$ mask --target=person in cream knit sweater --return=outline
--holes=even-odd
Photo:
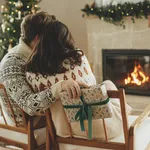
[[[40,38],[47,32],[47,28],[51,25],[51,22],[57,21],[55,16],[49,14],[45,12],[37,12],[39,13],[29,15],[25,17],[21,25],[21,37],[18,45],[11,49],[5,56],[2,60],[0,66],[0,82],[4,85],[14,111],[18,126],[22,126],[23,124],[22,116],[18,108],[20,108],[28,114],[32,116],[37,114],[42,113],[48,108],[49,108],[52,103],[55,103],[58,98],[58,94],[63,90],[66,90],[70,96],[70,97],[75,98],[80,96],[80,86],[88,86],[81,82],[77,82],[73,80],[61,80],[54,84],[50,87],[45,88],[43,91],[35,93],[31,87],[28,83],[26,79],[26,65],[29,60],[29,56],[36,52],[36,50],[40,50],[41,46]],[[14,121],[12,117],[9,113],[6,101],[5,101],[4,97],[0,92],[0,104],[7,122],[10,125],[15,125]],[[74,54],[79,56],[81,54],[77,54],[77,50]],[[40,60],[37,61],[40,62]],[[41,67],[44,68],[44,66]],[[46,60],[41,60],[44,61]]]

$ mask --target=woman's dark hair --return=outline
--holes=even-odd
[[[26,67],[27,71],[35,73],[39,73],[45,75],[45,74],[52,75],[58,73],[63,73],[67,71],[67,70],[63,65],[65,59],[67,59],[71,69],[74,65],[81,65],[81,58],[83,54],[84,53],[80,50],[76,50],[74,43],[73,37],[72,36],[66,25],[65,25],[59,21],[57,21],[55,17],[47,17],[51,15],[40,13],[35,15],[31,16],[24,20],[24,22],[22,25],[23,30],[24,30],[24,35],[26,35],[27,36],[22,39],[28,44],[38,35],[38,40],[27,63]],[[27,32],[24,28],[30,24],[30,29],[32,25],[32,32],[26,33]],[[40,17],[40,20],[36,19]]]

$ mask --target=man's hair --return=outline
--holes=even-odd
[[[56,17],[53,15],[49,15],[48,13],[44,12],[37,12],[39,13],[31,14],[27,15],[23,20],[21,24],[21,36],[23,40],[26,44],[29,44],[37,35],[41,35],[43,32],[43,31],[50,22],[55,21],[56,21]]]
[[[75,65],[81,65],[81,58],[83,54],[84,53],[80,50],[75,50],[74,40],[69,30],[66,25],[65,25],[61,22],[56,20],[55,16],[53,16],[43,12],[41,12],[36,14],[27,16],[24,20],[21,26],[22,26],[22,37],[24,41],[28,44],[38,35],[38,39],[36,44],[28,60],[26,67],[27,71],[31,72],[36,73],[51,75],[58,73],[63,73],[67,71],[67,70],[63,65],[64,60],[67,59],[69,62],[70,68],[74,68]]]

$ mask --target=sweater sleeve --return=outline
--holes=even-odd
[[[44,112],[47,108],[49,108],[51,104],[55,102],[58,94],[60,91],[56,90],[58,89],[61,90],[61,81],[59,82],[53,87],[51,89],[49,88],[41,92],[35,94],[31,88],[28,84],[26,80],[24,68],[16,63],[8,63],[8,62],[2,66],[0,70],[0,82],[5,86],[8,96],[10,100],[16,102],[20,108],[24,110],[27,114],[32,115],[30,116],[37,114],[35,113],[40,113]]]
[[[84,69],[84,70],[88,76],[88,77],[90,81],[91,85],[96,85],[96,80],[94,75],[91,69],[91,67],[88,60],[86,56],[84,55],[82,58],[82,66]],[[85,71],[85,69],[86,69],[86,70]]]

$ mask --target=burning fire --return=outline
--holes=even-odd
[[[135,84],[139,86],[143,83],[148,82],[149,78],[149,77],[145,75],[145,74],[142,70],[142,68],[140,64],[136,65],[136,64],[135,62],[134,71],[130,74],[128,74],[128,77],[124,80],[126,85],[130,83],[133,84]]]

